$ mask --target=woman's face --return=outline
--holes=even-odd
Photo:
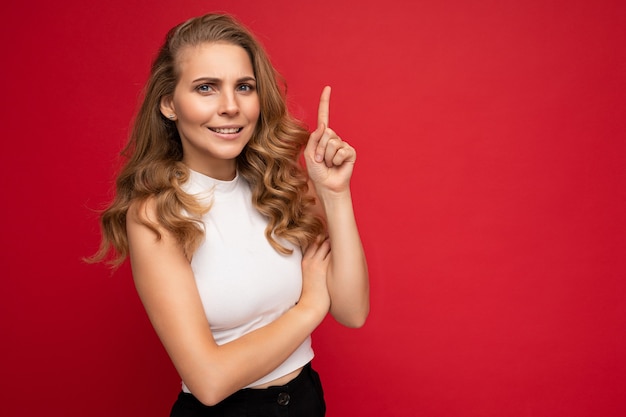
[[[217,179],[228,180],[234,178],[236,170],[235,159],[242,151],[254,132],[260,112],[260,106],[252,64],[247,53],[242,47],[225,43],[206,43],[182,49],[178,57],[177,64],[180,77],[172,96],[163,98],[161,102],[161,112],[168,118],[173,115],[181,138],[183,151],[183,162],[192,169]]]

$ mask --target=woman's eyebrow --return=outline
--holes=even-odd
[[[224,81],[222,79],[213,77],[201,77],[192,81],[192,83],[203,82],[217,84],[221,83]],[[251,76],[245,76],[238,79],[237,78],[237,82],[241,82],[252,81],[256,82],[255,78]]]
[[[221,83],[222,81],[221,79],[212,77],[201,77],[192,81],[192,83],[200,82],[215,83]]]

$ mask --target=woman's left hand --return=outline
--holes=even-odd
[[[326,86],[323,91],[320,100],[318,114],[318,127],[311,134],[304,153],[307,169],[311,180],[319,193],[324,191],[341,192],[349,190],[349,185],[356,159],[356,151],[349,144],[345,142],[329,127],[330,87]]]
[[[319,201],[312,208],[325,217],[331,249],[327,277],[327,289],[331,301],[330,312],[338,322],[350,327],[359,327],[363,325],[369,312],[369,284],[367,266],[354,215],[350,190],[350,181],[356,159],[356,151],[349,145],[340,139],[336,133],[328,127],[329,117],[330,87],[325,87],[321,95],[318,114],[318,128],[311,134],[304,152],[309,177],[315,189],[310,191]]]

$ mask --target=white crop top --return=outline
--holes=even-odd
[[[267,221],[252,205],[250,186],[244,178],[238,175],[231,181],[220,181],[190,170],[190,179],[184,186],[185,191],[194,196],[204,204],[210,204],[210,210],[203,218],[206,237],[193,256],[191,265],[208,322],[217,344],[222,345],[273,321],[295,305],[301,294],[302,286],[301,249],[286,241],[280,240],[281,245],[294,250],[291,255],[280,254],[270,245],[265,236]],[[271,373],[249,385],[253,386],[269,382],[296,370],[313,359],[310,335],[290,357]],[[189,391],[183,380],[183,391]]]

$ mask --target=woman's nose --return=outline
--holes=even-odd
[[[238,114],[239,108],[234,92],[222,92],[220,95],[220,102],[219,113],[223,115],[227,115],[232,116]]]

